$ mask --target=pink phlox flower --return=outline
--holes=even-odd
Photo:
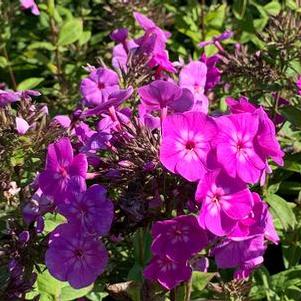
[[[170,171],[179,174],[189,181],[194,181],[202,179],[207,170],[206,163],[208,153],[211,149],[211,141],[216,138],[217,128],[213,119],[200,112],[186,112],[184,113],[167,116],[162,125],[162,142],[160,148],[160,162]]]
[[[207,67],[203,62],[197,61],[192,61],[184,67],[181,71],[179,77],[179,83],[180,87],[189,89],[193,93],[194,97],[194,105],[192,110],[196,111],[200,111],[204,113],[208,113],[208,99],[204,92],[206,81]]]
[[[26,10],[30,9],[32,14],[36,15],[40,15],[40,11],[37,5],[34,0],[20,0],[21,8],[22,10]]]
[[[234,179],[230,177],[224,172],[221,170],[217,170],[212,172],[207,173],[199,182],[196,193],[196,199],[198,202],[202,202],[202,205],[199,217],[200,224],[217,236],[223,236],[229,234],[240,220],[248,217],[252,209],[253,202],[252,195],[245,183],[238,179]]]

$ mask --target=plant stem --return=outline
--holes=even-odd
[[[10,63],[9,58],[6,47],[5,43],[3,47],[3,52],[4,56],[6,59],[8,63],[8,70],[12,84],[14,90],[17,90],[17,85],[14,73],[13,74],[13,70]]]

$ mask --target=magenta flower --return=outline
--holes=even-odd
[[[20,96],[17,92],[1,90],[0,88],[0,108],[5,107],[6,105],[20,100]]]
[[[236,114],[239,113],[248,112],[253,113],[258,116],[259,120],[258,130],[257,134],[255,138],[255,142],[258,150],[265,161],[270,157],[271,157],[273,161],[282,166],[283,164],[283,159],[284,154],[276,138],[276,132],[274,124],[262,107],[257,108],[256,106],[250,103],[246,97],[241,97],[238,101],[232,98],[228,97],[226,101],[232,113]]]
[[[173,83],[161,80],[156,80],[149,84],[141,87],[137,90],[140,97],[142,103],[149,112],[156,110],[160,110],[168,107],[169,108],[177,112],[183,112],[191,109],[194,101],[191,92],[187,89],[182,89]]]
[[[240,180],[231,178],[222,171],[216,171],[207,173],[199,183],[196,192],[196,200],[202,202],[202,206],[199,217],[200,224],[202,225],[214,234],[218,236],[223,236],[228,234],[234,228],[238,221],[247,217],[250,213],[252,209],[252,205],[253,201],[251,193],[244,183]]]
[[[161,257],[165,255],[170,259],[182,261],[188,260],[192,255],[200,251],[207,246],[208,242],[206,231],[201,228],[195,216],[191,215],[182,215],[169,220],[155,222],[152,228],[152,232],[153,242],[151,247],[152,253]]]
[[[30,9],[32,14],[36,15],[40,15],[40,11],[37,5],[34,0],[20,0],[21,8],[21,9],[26,10]]]
[[[103,236],[103,235],[107,234],[111,226],[112,221],[113,217],[113,205],[111,201],[107,199],[106,190],[100,185],[95,184],[89,187],[85,192],[79,193],[73,193],[73,197],[69,199],[69,203],[63,203],[58,205],[59,211],[61,214],[65,216],[70,223],[75,223],[79,224],[87,231],[91,233]]]
[[[204,113],[208,113],[208,98],[204,93],[204,89],[206,81],[207,68],[205,64],[199,61],[192,61],[183,68],[180,73],[179,78],[179,85],[183,88],[187,88],[193,93],[195,101],[193,109],[195,111],[200,111]]]
[[[71,124],[71,120],[69,116],[67,115],[58,115],[54,117],[52,122],[55,124],[57,124],[66,129],[68,129],[69,128]]]
[[[183,281],[187,281],[191,277],[192,271],[187,261],[176,261],[171,259],[167,256],[160,257],[155,255],[147,266],[144,270],[144,277],[153,281],[157,281],[165,288],[170,290],[177,286],[177,285]]]
[[[221,243],[215,247],[212,251],[212,255],[215,256],[215,262],[219,268],[236,268],[238,272],[242,277],[244,273],[249,274],[253,268],[263,262],[263,255],[265,251],[266,247],[264,243],[264,239],[263,235],[258,235],[242,241],[236,241],[226,240]]]
[[[195,181],[201,179],[207,171],[206,164],[207,155],[211,148],[211,141],[216,137],[217,131],[216,125],[211,118],[200,112],[186,112],[182,114],[176,114],[169,116],[163,121],[162,130],[162,142],[160,148],[160,161],[169,171],[179,174],[189,181]]]
[[[86,185],[85,180],[88,166],[86,156],[83,154],[79,154],[73,157],[73,150],[69,138],[61,138],[58,142],[48,145],[48,151],[45,170],[39,175],[39,186],[44,194],[54,197],[55,201],[60,202],[64,201],[75,187],[79,187],[78,190],[85,190]]]
[[[63,281],[68,281],[73,288],[79,289],[87,286],[93,283],[104,270],[108,260],[108,257],[106,249],[100,241],[92,236],[87,235],[75,225],[67,224],[60,224],[51,234],[48,251],[47,249],[45,259],[46,265],[51,275],[57,279]]]
[[[83,102],[88,106],[94,106],[102,104],[106,102],[112,92],[119,91],[119,81],[117,73],[109,69],[103,68],[98,68],[90,73],[88,77],[82,80],[80,89],[83,96]]]
[[[258,132],[259,120],[258,116],[250,113],[241,113],[232,115],[224,116],[217,118],[216,121],[219,129],[219,133],[216,139],[217,158],[218,162],[222,165],[228,174],[233,178],[237,177],[247,183],[257,183],[266,166],[265,161],[256,148],[254,141]]]

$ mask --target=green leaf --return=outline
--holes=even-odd
[[[0,68],[5,68],[8,64],[8,62],[6,58],[2,56],[0,56]]]
[[[288,121],[292,122],[291,123],[299,128],[301,128],[301,120],[300,115],[301,117],[301,111],[299,108],[292,106],[288,106],[281,108],[280,111],[284,117],[286,117]]]
[[[275,16],[279,14],[281,9],[281,6],[279,2],[275,0],[272,1],[264,6],[265,11],[270,15]]]
[[[66,220],[62,215],[58,214],[47,213],[44,217],[45,219],[45,225],[44,229],[45,233],[48,233],[52,231],[59,225],[65,222]]]
[[[205,19],[205,24],[208,26],[213,27],[218,29],[222,27],[223,26],[226,14],[226,4],[222,4],[217,7],[215,6],[211,6],[209,12],[206,14]]]
[[[234,15],[237,19],[242,20],[245,14],[247,3],[249,1],[245,0],[235,0],[233,3],[233,13]]]
[[[50,43],[48,42],[33,42],[35,43],[31,43],[28,47],[29,50],[36,49],[42,49],[51,50],[49,51],[55,50],[56,47]]]
[[[67,284],[66,286],[62,287],[60,295],[60,300],[63,301],[70,301],[83,297],[89,293],[92,289],[93,288],[93,284],[89,286],[78,290],[73,288]]]
[[[81,46],[85,44],[90,40],[91,36],[91,31],[83,31],[82,34],[79,39],[79,45]]]
[[[217,273],[208,273],[196,271],[194,271],[192,275],[192,291],[202,291],[216,274]]]
[[[60,46],[64,46],[69,45],[77,41],[81,37],[83,30],[83,28],[82,21],[78,19],[72,19],[72,20],[65,22],[62,27],[59,34],[58,45]]]
[[[294,213],[291,207],[288,202],[279,196],[275,194],[271,194],[273,195],[268,195],[266,198],[267,203],[271,206],[271,210],[272,214],[276,216],[280,221],[282,225],[283,229],[287,230],[290,228],[294,228],[296,223],[296,218]]]
[[[26,90],[32,89],[36,87],[42,82],[46,79],[39,77],[33,77],[24,80],[18,85],[17,90],[21,91]]]

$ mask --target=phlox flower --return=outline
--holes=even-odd
[[[221,76],[221,72],[216,66],[216,65],[220,59],[217,55],[215,55],[208,57],[204,54],[203,54],[200,59],[201,62],[205,63],[207,67],[206,82],[205,87],[205,91],[211,90],[212,89],[219,83]]]
[[[165,255],[172,259],[183,261],[187,260],[194,254],[200,251],[207,246],[208,242],[206,231],[200,227],[196,217],[192,215],[182,215],[169,220],[159,221],[153,224],[152,231],[153,242],[151,247],[152,253],[161,257]]]
[[[77,193],[73,193],[68,203],[62,203],[58,205],[59,212],[67,218],[68,222],[72,223],[76,223],[82,226],[85,231],[102,236],[108,233],[109,229],[110,229],[113,217],[113,205],[111,201],[107,199],[105,187],[104,189],[101,185],[96,184],[89,187],[85,192]]]
[[[144,277],[151,280],[159,282],[162,286],[168,290],[170,290],[177,286],[177,285],[183,281],[187,281],[191,277],[192,271],[187,261],[177,261],[173,260],[167,256],[154,256],[144,270]]]
[[[204,93],[204,89],[206,82],[207,67],[203,62],[197,61],[191,61],[190,63],[183,67],[179,75],[179,84],[182,88],[186,88],[190,90],[193,94],[195,100],[193,110],[200,111],[204,113],[208,113],[208,98]]]
[[[228,268],[236,268],[237,278],[248,277],[248,276],[254,268],[263,262],[263,255],[265,251],[266,247],[264,243],[264,239],[263,235],[258,235],[242,241],[238,241],[226,240],[218,245],[212,250],[211,255],[215,256],[215,261],[218,267],[223,269]]]
[[[93,283],[104,270],[108,260],[107,251],[101,242],[93,236],[85,234],[77,225],[71,224],[61,224],[51,233],[48,250],[46,251],[45,258],[46,265],[51,275],[61,281],[68,281],[73,288],[79,289],[87,286]]]
[[[26,10],[30,9],[32,14],[36,15],[40,15],[40,11],[37,5],[34,0],[20,0],[21,8],[21,9]]]
[[[63,202],[67,198],[74,187],[78,187],[79,190],[85,190],[86,185],[85,180],[88,166],[86,156],[83,154],[73,155],[73,150],[69,138],[62,138],[56,142],[49,145],[46,161],[46,167],[44,171],[40,173],[38,180],[39,180],[39,186],[44,194],[54,197],[56,202]]]
[[[211,148],[211,141],[216,137],[217,131],[215,123],[211,118],[200,112],[187,112],[180,114],[174,114],[166,117],[162,125],[162,142],[160,148],[160,162],[170,171],[179,174],[189,181],[194,181],[202,179],[207,170],[206,163],[207,155]]]
[[[223,116],[216,119],[219,131],[216,141],[217,159],[229,175],[234,178],[237,177],[244,181],[244,182],[253,184],[258,181],[262,173],[266,169],[266,164],[255,144],[255,139],[258,132],[259,123],[259,119],[257,115],[249,113],[242,113],[231,115]]]
[[[269,168],[267,163],[267,159],[270,158],[279,165],[282,166],[283,164],[283,158],[284,154],[277,140],[276,135],[275,125],[274,124],[262,107],[257,107],[249,102],[246,97],[242,97],[238,100],[228,97],[226,101],[232,113],[237,114],[245,112],[253,113],[253,115],[257,116],[259,120],[258,129],[254,142],[256,146],[257,150],[261,157],[265,162],[266,166],[263,172],[269,172]]]
[[[90,73],[89,76],[82,80],[80,88],[83,97],[83,101],[85,105],[90,106],[96,106],[102,104],[106,102],[111,93],[119,90],[119,81],[117,73],[109,69],[105,68],[98,68]]]
[[[161,110],[165,108],[169,108],[177,112],[182,112],[187,111],[192,108],[194,101],[192,93],[187,89],[182,89],[175,84],[166,81],[160,80],[156,80],[147,85],[143,86],[138,89],[138,93],[140,97],[142,103],[148,111]]]
[[[5,107],[6,105],[20,100],[20,96],[17,92],[1,90],[0,88],[0,108]]]
[[[218,236],[222,236],[226,235],[233,230],[239,220],[246,218],[251,213],[253,201],[251,193],[244,183],[241,180],[232,178],[222,171],[215,170],[217,171],[207,173],[202,180],[199,181],[196,193],[196,200],[202,202],[202,205],[199,217],[200,223],[212,233]]]
[[[127,39],[128,35],[128,29],[126,28],[118,28],[120,29],[115,29],[110,35],[111,39],[119,43],[122,43]]]
[[[211,39],[207,41],[204,41],[200,43],[199,44],[200,47],[203,47],[214,44],[217,42],[220,42],[224,40],[228,39],[232,37],[234,33],[232,31],[228,30],[227,30],[219,35],[215,36]]]
[[[124,43],[120,43],[115,46],[114,46],[112,54],[112,66],[116,69],[121,69],[125,72],[127,71],[127,67],[128,53],[138,47],[138,43],[137,45],[133,40],[130,40],[126,41],[122,42]]]

